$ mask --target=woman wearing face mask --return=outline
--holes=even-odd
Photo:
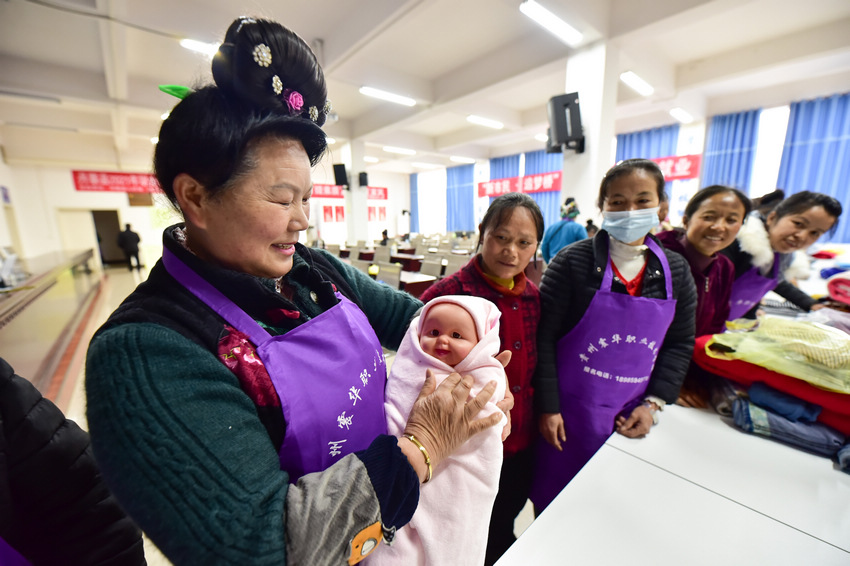
[[[541,281],[541,319],[538,331],[538,364],[534,382],[535,405],[544,442],[539,443],[531,498],[538,510],[547,506],[615,430],[627,437],[641,437],[649,432],[660,408],[676,400],[693,351],[696,292],[688,264],[680,255],[663,249],[648,231],[658,223],[658,208],[665,182],[658,166],[649,160],[631,159],[614,166],[601,181],[598,203],[603,213],[602,228],[594,238],[578,242],[554,258]]]
[[[755,307],[767,292],[772,290],[800,308],[807,311],[822,308],[815,300],[786,280],[794,277],[794,251],[804,250],[816,242],[819,237],[835,227],[842,212],[841,204],[833,197],[804,190],[785,199],[766,215],[757,211],[750,215],[733,243],[721,252],[730,258],[735,266],[735,280],[731,295],[729,320],[747,316],[754,317]]]

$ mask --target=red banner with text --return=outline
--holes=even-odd
[[[153,174],[139,173],[109,172],[95,171],[81,171],[73,170],[72,175],[76,191],[120,192],[127,193],[156,193],[161,191]]]
[[[340,185],[318,184],[314,184],[312,196],[314,198],[344,198],[343,187]]]
[[[650,159],[658,165],[662,172],[666,181],[693,179],[699,177],[701,161],[701,155],[687,155],[683,156],[674,156]]]
[[[367,199],[374,200],[388,200],[388,189],[385,187],[372,187],[367,187],[368,192]]]
[[[496,179],[478,184],[478,197],[495,197],[512,192],[533,193],[549,191],[560,191],[561,187],[562,171],[553,172],[502,179]]]

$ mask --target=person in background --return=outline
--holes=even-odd
[[[585,228],[588,238],[591,238],[595,236],[599,229],[594,223],[592,219],[587,219]]]
[[[659,204],[658,213],[658,224],[651,229],[651,234],[655,235],[663,231],[668,231],[673,229],[673,226],[669,219],[669,200],[665,192],[663,194],[663,198]]]
[[[537,361],[537,328],[540,317],[539,290],[526,278],[524,270],[535,254],[544,230],[543,216],[535,201],[524,193],[509,193],[493,199],[479,226],[478,252],[463,268],[428,288],[420,298],[426,302],[443,295],[470,295],[484,298],[496,304],[501,314],[499,333],[501,350],[510,350],[512,357],[506,369],[509,389],[515,399],[511,416],[511,433],[503,444],[504,456],[497,494],[490,522],[485,564],[492,565],[515,542],[514,521],[527,502],[531,482],[532,450],[537,433],[533,417],[531,380]]]
[[[125,226],[125,230],[119,233],[117,239],[117,245],[124,253],[127,260],[128,268],[131,272],[133,268],[132,259],[134,258],[136,262],[136,268],[141,271],[141,265],[139,257],[139,247],[140,239],[139,235],[131,230],[131,226],[128,222]]]
[[[642,159],[628,159],[608,170],[600,186],[598,202],[604,221],[596,237],[575,244],[557,255],[542,276],[541,291],[541,316],[538,334],[539,359],[534,381],[535,401],[542,438],[538,447],[531,499],[539,511],[546,507],[615,430],[631,439],[648,434],[664,404],[676,401],[693,352],[696,292],[688,264],[679,254],[665,250],[648,232],[657,223],[658,206],[664,190],[664,176],[654,162]]]
[[[392,546],[368,558],[368,566],[412,564],[436,565],[447,564],[480,565],[484,562],[491,511],[498,488],[503,455],[502,441],[510,429],[504,426],[489,429],[468,442],[436,469],[427,489],[422,490],[417,510],[409,524],[398,532]],[[506,364],[510,357],[510,351],[500,352],[499,325],[500,312],[493,303],[483,298],[459,295],[438,297],[428,302],[419,316],[412,321],[393,361],[387,382],[385,407],[389,434],[402,434],[410,411],[421,390],[423,370],[430,371],[439,383],[454,371],[474,378],[472,393],[478,393],[491,379],[499,383],[493,398],[505,398],[506,378],[502,360]],[[479,417],[502,412],[491,399]]]
[[[382,232],[382,238],[380,242],[380,245],[385,246],[387,246],[390,240],[388,235],[388,231],[389,230],[385,229]]]
[[[543,237],[541,245],[541,250],[544,261],[548,264],[555,255],[563,248],[573,243],[587,238],[588,236],[584,227],[574,221],[580,213],[574,198],[568,197],[565,202],[560,211],[562,220],[546,228]]]
[[[451,373],[438,388],[429,374],[400,437],[388,435],[383,407],[387,371],[382,346],[395,349],[422,303],[409,295],[376,282],[322,249],[309,249],[297,242],[308,225],[312,192],[311,167],[320,161],[327,142],[321,127],[331,109],[323,73],[310,47],[292,31],[267,19],[239,18],[231,24],[212,62],[213,84],[194,90],[165,87],[183,97],[162,124],[153,164],[160,186],[185,220],[164,230],[162,260],[92,337],[86,363],[87,412],[94,452],[105,479],[122,506],[173,564],[315,565],[356,563],[407,523],[416,509],[422,482],[467,439],[502,420],[500,414],[474,419],[495,391],[495,381],[471,398],[472,377]]]
[[[697,300],[695,319],[695,336],[724,332],[729,313],[729,303],[736,270],[730,259],[718,252],[733,242],[751,209],[751,202],[740,190],[720,185],[712,185],[697,192],[686,205],[683,218],[684,229],[661,232],[655,236],[666,248],[680,254],[687,260],[696,286]],[[710,379],[699,367],[692,363],[682,387],[678,401],[680,405],[695,407],[706,407]]]
[[[104,566],[130,566],[146,564],[141,531],[124,512],[103,481],[91,450],[89,435],[72,421],[66,419],[58,407],[43,397],[29,381],[17,375],[9,364],[0,357],[0,564],[6,566],[81,565]]]
[[[825,233],[835,229],[842,210],[841,204],[834,198],[820,193],[802,191],[783,200],[766,214],[757,210],[749,215],[734,241],[722,251],[733,263],[735,268],[735,278],[730,299],[729,320],[745,317],[754,318],[757,305],[768,291],[772,290],[796,306],[806,311],[824,308],[816,300],[789,282],[801,273],[808,273],[808,263],[803,256],[803,265],[799,265],[799,260],[795,261],[795,252],[807,249]]]

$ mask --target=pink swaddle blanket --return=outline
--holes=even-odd
[[[410,523],[398,531],[392,545],[377,549],[367,560],[368,565],[427,565],[434,566],[483,564],[492,507],[498,488],[503,455],[501,435],[506,419],[503,414],[502,422],[474,436],[434,470],[432,480],[421,487],[419,505]],[[507,384],[505,372],[500,362],[494,358],[500,348],[498,308],[488,300],[469,296],[441,296],[426,304],[419,316],[412,321],[392,364],[386,388],[385,405],[389,434],[401,436],[410,411],[424,383],[426,369],[431,369],[438,385],[452,372],[474,376],[472,395],[476,394],[492,379],[498,383],[496,392],[481,412],[478,419],[500,411],[495,402],[504,398]],[[454,368],[423,352],[420,343],[420,323],[431,306],[446,302],[458,304],[470,312],[476,325],[479,341],[464,360]]]

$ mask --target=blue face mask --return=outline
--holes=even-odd
[[[601,228],[607,231],[610,236],[624,243],[630,243],[639,240],[647,235],[653,227],[659,223],[658,214],[659,207],[626,211],[603,211],[603,220]]]

